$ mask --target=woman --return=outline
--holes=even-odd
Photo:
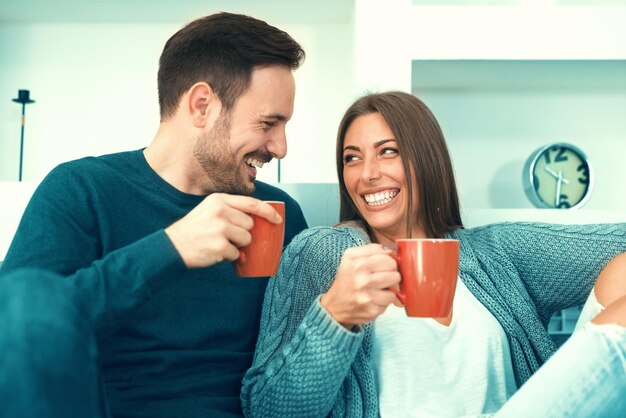
[[[394,92],[364,96],[349,107],[339,127],[337,146],[337,165],[341,195],[341,226],[316,228],[300,233],[285,251],[279,272],[268,285],[254,364],[244,378],[242,396],[244,413],[249,416],[277,417],[288,416],[476,416],[498,412],[497,416],[566,416],[564,401],[577,413],[602,414],[603,404],[565,391],[589,381],[590,370],[608,371],[602,376],[604,389],[613,389],[614,402],[603,390],[601,399],[613,409],[626,397],[620,355],[595,348],[620,347],[622,359],[626,340],[625,322],[616,331],[610,326],[589,327],[578,332],[536,376],[532,376],[556,349],[544,326],[555,311],[584,303],[598,275],[611,258],[626,250],[626,224],[571,226],[523,223],[506,223],[471,229],[463,229],[451,163],[443,135],[435,118],[423,103],[410,94]],[[459,277],[452,315],[448,318],[407,318],[390,288],[401,281],[395,262],[383,245],[405,237],[445,237],[461,240]],[[625,297],[607,307],[608,323],[626,316]],[[581,348],[592,347],[588,363],[577,366]],[[562,388],[548,386],[560,378]],[[617,344],[602,344],[607,338]]]

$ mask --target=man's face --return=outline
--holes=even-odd
[[[270,66],[257,69],[253,71],[249,88],[243,95],[238,98],[231,112],[222,112],[213,126],[194,145],[194,156],[208,175],[213,187],[211,191],[250,195],[254,192],[254,183],[258,169],[273,158],[283,159],[287,150],[285,127],[292,115],[295,95],[295,81],[291,70],[284,66]]]

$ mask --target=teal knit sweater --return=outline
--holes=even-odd
[[[181,192],[161,178],[148,164],[141,149],[97,157],[89,157],[59,165],[42,181],[25,211],[2,268],[1,273],[26,267],[54,271],[68,282],[77,299],[91,308],[84,311],[84,321],[91,320],[98,344],[98,359],[107,401],[112,417],[193,418],[241,416],[239,397],[241,381],[252,361],[265,289],[269,278],[244,279],[236,276],[231,262],[225,261],[205,268],[187,269],[164,229],[196,207],[205,197]],[[277,200],[286,202],[285,244],[307,226],[298,204],[280,189],[256,181],[255,197],[264,200]],[[5,318],[0,318],[0,333],[7,325]]]
[[[351,227],[322,227],[304,231],[295,238],[286,250],[278,274],[270,280],[266,293],[254,363],[243,380],[242,401],[244,415],[258,417],[375,417],[379,415],[377,392],[371,358],[372,334],[370,324],[350,332],[334,320],[320,304],[319,298],[332,284],[342,256],[347,248],[368,243],[369,239],[362,229]],[[459,239],[461,243],[460,276],[466,286],[500,323],[508,338],[517,385],[521,386],[557,349],[545,329],[553,312],[583,303],[593,286],[596,277],[609,260],[617,254],[626,251],[626,224],[594,225],[556,225],[529,223],[503,223],[471,229],[461,229],[449,234],[449,238]]]

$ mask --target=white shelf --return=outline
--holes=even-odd
[[[428,90],[450,91],[455,90],[488,92],[503,91],[527,92],[531,90],[544,91],[566,91],[574,89],[576,91],[614,92],[619,91],[626,93],[626,60],[490,60],[412,60],[412,88],[419,91]]]

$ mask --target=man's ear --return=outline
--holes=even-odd
[[[204,128],[213,124],[217,118],[221,111],[221,101],[210,86],[210,85],[204,82],[198,82],[191,87],[188,91],[187,98],[187,104],[188,113],[191,117],[194,126],[198,128]]]

